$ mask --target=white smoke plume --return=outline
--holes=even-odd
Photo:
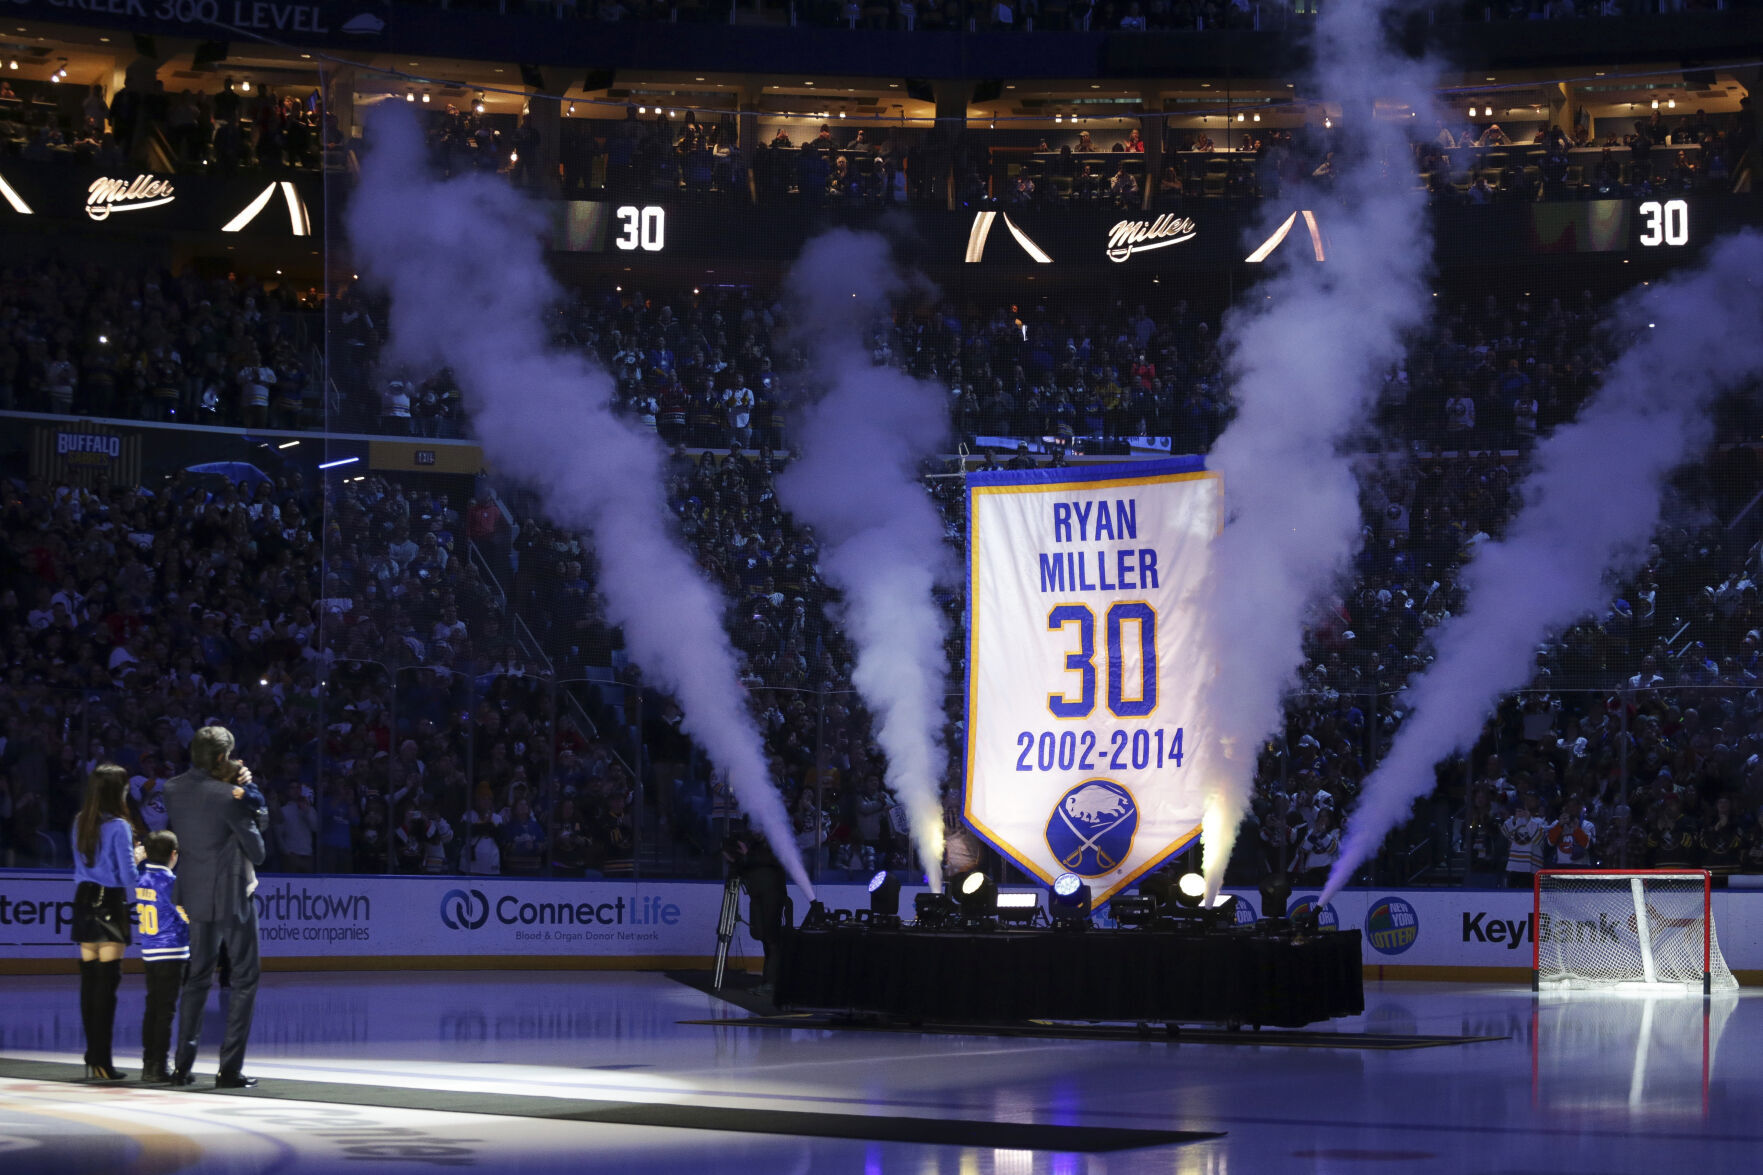
[[[1634,572],[1659,521],[1666,477],[1711,439],[1709,408],[1716,397],[1763,375],[1763,235],[1748,232],[1716,244],[1705,267],[1654,284],[1625,300],[1614,315],[1618,330],[1633,342],[1606,372],[1600,388],[1578,417],[1540,442],[1517,495],[1523,504],[1502,540],[1483,544],[1462,575],[1466,607],[1433,631],[1434,661],[1404,694],[1409,712],[1387,757],[1365,781],[1322,900],[1337,891],[1433,786],[1435,763],[1472,745],[1502,693],[1523,685],[1532,674],[1535,644],[1608,601],[1612,580]]]
[[[891,260],[889,242],[879,234],[836,229],[810,240],[790,273],[787,285],[799,338],[807,347],[812,381],[824,391],[795,424],[800,456],[778,480],[779,501],[799,520],[812,526],[820,542],[819,564],[827,580],[843,594],[843,626],[856,647],[853,682],[875,720],[877,741],[886,757],[885,783],[905,808],[912,840],[934,890],[941,890],[944,831],[939,789],[948,757],[943,742],[947,622],[931,590],[952,571],[941,518],[918,477],[918,462],[946,440],[948,407],[942,390],[889,366],[874,365],[862,342],[863,330],[879,321],[907,282]]]
[[[1258,751],[1280,722],[1282,699],[1301,663],[1304,623],[1314,603],[1339,581],[1361,539],[1357,485],[1344,448],[1372,417],[1384,374],[1399,357],[1402,334],[1422,320],[1431,300],[1422,282],[1430,267],[1431,241],[1424,202],[1414,191],[1410,129],[1431,124],[1433,71],[1401,53],[1385,37],[1386,18],[1401,6],[1386,0],[1331,0],[1317,19],[1311,89],[1326,103],[1341,105],[1329,192],[1303,188],[1286,193],[1299,208],[1313,208],[1326,235],[1326,261],[1310,260],[1294,236],[1270,256],[1279,272],[1253,290],[1258,300],[1229,314],[1223,325],[1237,414],[1207,456],[1208,468],[1222,472],[1227,522],[1213,548],[1211,572],[1201,598],[1210,669],[1194,765],[1204,790],[1203,867],[1209,894],[1216,894],[1251,799]],[[1270,208],[1270,229],[1290,207]]]
[[[544,213],[497,176],[477,175],[441,182],[430,177],[427,153],[416,116],[389,102],[373,112],[372,147],[346,215],[357,268],[391,295],[391,358],[418,369],[451,366],[471,410],[473,432],[493,468],[536,489],[556,523],[592,534],[609,618],[623,626],[632,656],[651,681],[679,698],[684,728],[726,773],[737,800],[767,838],[794,883],[813,894],[781,796],[774,786],[722,621],[724,603],[673,535],[663,490],[664,454],[657,440],[613,413],[611,377],[583,357],[552,346],[546,329],[561,292],[544,265],[540,241]]]

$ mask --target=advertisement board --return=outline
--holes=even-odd
[[[717,882],[534,880],[499,877],[264,877],[256,897],[262,951],[269,967],[285,969],[421,967],[572,968],[653,968],[705,966],[713,955],[723,890]],[[1528,890],[1342,890],[1322,911],[1321,924],[1363,929],[1367,977],[1524,981],[1532,962],[1532,899]],[[0,968],[31,969],[74,958],[68,935],[73,885],[67,874],[0,871]],[[1763,982],[1763,890],[1716,891],[1714,911],[1719,946],[1741,982]],[[868,908],[868,894],[862,885],[822,885],[816,893],[829,910]],[[730,947],[735,966],[755,966],[762,952],[742,925]],[[1239,921],[1250,920],[1263,906],[1254,890],[1231,890],[1239,899]],[[909,917],[918,886],[902,890],[899,908]],[[1298,891],[1287,909],[1314,902],[1314,891]],[[808,907],[805,894],[791,890],[798,921]]]
[[[600,966],[660,967],[701,963],[713,955],[724,887],[714,882],[541,880],[498,877],[264,876],[255,894],[261,950],[266,960],[299,961],[317,966],[326,961],[468,967],[486,959],[513,967]],[[69,959],[73,883],[67,875],[38,872],[0,873],[0,966],[11,960]],[[832,908],[868,907],[868,895],[862,886],[827,886],[819,895]],[[761,954],[742,926],[730,955],[738,960]],[[808,904],[805,894],[791,891],[798,917]]]
[[[237,234],[291,239],[313,237],[322,223],[322,182],[316,175],[289,172],[289,178],[274,178],[266,174],[229,177],[158,174],[129,171],[108,176],[93,168],[8,159],[0,162],[0,227],[14,230],[35,228],[45,220],[75,220],[94,233],[134,230]]]

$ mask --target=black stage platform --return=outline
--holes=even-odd
[[[1093,930],[1077,933],[1043,930],[986,932],[841,927],[784,930],[777,946],[781,956],[774,1002],[779,1009],[871,1014],[908,1020],[993,1024],[1040,1020],[1212,1023],[1290,1028],[1364,1012],[1360,931],[1325,932],[1302,940],[1241,930],[1205,935],[1150,929]]]

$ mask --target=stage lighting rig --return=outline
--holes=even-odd
[[[1180,878],[1172,896],[1180,906],[1191,909],[1199,907],[1204,900],[1206,887],[1202,874],[1190,872]]]
[[[962,877],[957,885],[957,899],[963,919],[971,923],[989,921],[994,915],[997,904],[997,884],[980,871],[975,870]]]
[[[869,916],[872,924],[898,926],[900,922],[899,914],[900,880],[885,869],[874,875],[868,885],[870,900]]]
[[[950,926],[958,917],[960,908],[954,897],[945,892],[922,892],[914,896],[914,911],[917,925],[924,928],[938,929]]]
[[[1153,925],[1158,919],[1157,899],[1147,893],[1116,896],[1110,904],[1115,923],[1123,927],[1141,928]]]
[[[1084,883],[1078,875],[1068,872],[1056,877],[1050,889],[1049,908],[1053,929],[1062,931],[1082,930],[1090,928],[1092,894],[1088,885]]]
[[[815,900],[810,903],[809,908],[801,924],[800,930],[824,930],[831,920],[822,901]]]
[[[1150,897],[1154,902],[1159,913],[1173,906],[1172,877],[1168,872],[1158,871],[1141,877],[1136,887],[1138,894]]]
[[[1036,893],[1013,892],[997,894],[995,906],[995,915],[1000,925],[1016,927],[1028,927],[1035,922],[1040,912],[1039,899]]]

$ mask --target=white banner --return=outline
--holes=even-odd
[[[1070,871],[1087,879],[1098,904],[1184,847],[1197,834],[1201,810],[1200,784],[1182,771],[1198,687],[1188,651],[1195,621],[1183,604],[1208,572],[1210,543],[1222,522],[1221,481],[1193,457],[1125,465],[973,474],[968,478],[969,600],[965,819],[993,847],[1045,881]]]

